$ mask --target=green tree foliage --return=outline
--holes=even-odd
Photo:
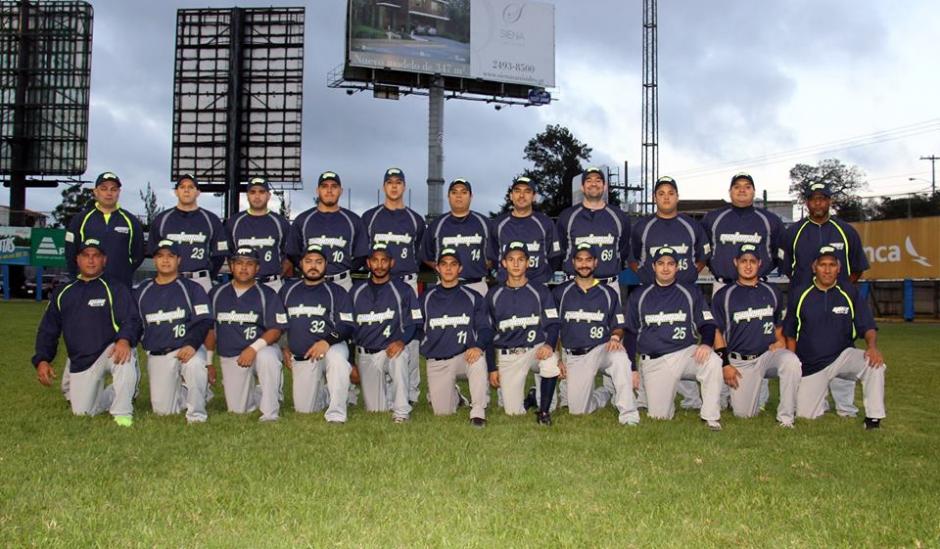
[[[87,188],[83,188],[82,185],[73,185],[65,188],[61,193],[62,199],[59,205],[53,210],[52,215],[55,221],[55,226],[60,227],[67,227],[73,216],[93,206],[95,201],[92,190]]]
[[[843,209],[846,216],[858,215],[861,207],[861,202],[857,195],[859,191],[865,189],[867,185],[864,172],[856,166],[847,166],[837,159],[825,159],[820,161],[814,166],[807,164],[797,164],[790,171],[790,192],[801,205],[805,201],[804,196],[805,191],[814,183],[827,183],[833,192],[832,200],[833,206],[839,215],[843,217]]]
[[[157,214],[164,209],[159,206],[156,195],[152,188],[151,184],[148,180],[145,190],[138,191],[139,196],[144,205],[144,218],[141,220],[145,231],[149,231],[151,223]]]

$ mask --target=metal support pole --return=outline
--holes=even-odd
[[[30,80],[29,62],[32,48],[32,41],[30,35],[30,4],[28,0],[22,0],[20,4],[19,17],[19,48],[17,62],[14,115],[13,119],[12,162],[10,180],[10,226],[25,226],[26,178],[29,161],[29,144],[26,137],[28,118],[28,92]]]
[[[443,167],[444,95],[443,78],[437,75],[431,79],[429,94],[428,159],[428,174],[427,178],[428,194],[428,202],[427,215],[430,220],[443,214]]]
[[[241,163],[241,117],[243,105],[242,73],[243,59],[242,43],[244,39],[244,10],[240,8],[232,8],[231,39],[229,47],[229,74],[227,126],[226,163],[226,181],[227,187],[224,206],[226,217],[231,217],[238,213],[240,205]]]

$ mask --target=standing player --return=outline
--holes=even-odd
[[[470,210],[472,188],[469,181],[457,178],[449,184],[448,199],[451,211],[432,221],[426,232],[422,246],[422,259],[430,268],[434,268],[436,259],[443,248],[452,248],[457,250],[462,268],[461,282],[484,296],[488,289],[485,278],[497,256],[492,246],[490,221],[480,213]]]
[[[626,306],[627,349],[630,357],[640,353],[639,368],[648,400],[648,415],[660,419],[672,419],[675,408],[674,404],[677,385],[681,379],[697,380],[701,386],[702,402],[700,416],[711,430],[721,430],[720,417],[720,397],[722,381],[722,361],[713,349],[716,328],[711,314],[700,291],[694,285],[678,282],[677,277],[679,252],[669,247],[658,247],[652,254],[655,282],[631,293]]]
[[[135,348],[140,328],[138,315],[129,289],[121,284],[111,284],[103,278],[107,260],[104,243],[90,237],[79,244],[74,257],[79,271],[77,279],[55,291],[51,297],[38,329],[32,363],[36,368],[39,382],[49,387],[56,376],[51,363],[56,356],[60,336],[64,336],[68,359],[66,368],[70,373],[70,384],[67,396],[75,415],[95,415],[108,409],[118,425],[129,427],[133,424],[133,407],[132,402],[139,376],[137,368]],[[113,383],[104,388],[104,377],[110,373]]]
[[[290,222],[283,216],[267,209],[271,197],[270,186],[266,179],[258,176],[249,180],[246,193],[249,208],[226,220],[225,226],[229,237],[229,249],[246,248],[256,249],[260,262],[258,278],[261,283],[267,285],[276,291],[280,290],[283,278],[291,276],[292,266],[286,252],[287,237],[290,231]]]
[[[533,210],[533,206],[537,192],[534,181],[527,177],[521,175],[513,181],[509,194],[512,205],[511,211],[497,217],[493,222],[493,248],[501,255],[510,242],[522,242],[526,244],[529,257],[529,264],[526,277],[531,284],[546,284],[551,281],[554,271],[552,264],[561,253],[555,225],[547,215]],[[499,272],[500,281],[505,280],[506,272],[500,265]]]
[[[153,256],[157,276],[144,282],[133,292],[143,326],[141,345],[147,353],[147,364],[151,401],[154,413],[158,415],[176,414],[185,408],[187,423],[205,422],[207,418],[206,405],[210,378],[214,383],[215,373],[211,365],[207,368],[207,355],[202,345],[212,325],[208,295],[198,282],[179,277],[179,267],[182,261],[179,244],[171,240],[162,240],[156,244]]]
[[[624,334],[623,325],[625,321],[618,294],[608,285],[594,277],[594,271],[598,265],[597,252],[591,243],[583,242],[578,244],[572,258],[576,273],[575,278],[555,288],[554,297],[562,323],[560,335],[568,389],[568,407],[571,414],[587,414],[605,406],[612,396],[619,413],[619,422],[623,425],[637,425],[640,419],[634,399],[634,376],[631,372],[631,362],[622,344]],[[605,387],[595,388],[595,379],[599,369],[613,380],[614,395]]]
[[[408,399],[409,386],[408,353],[406,346],[416,335],[421,321],[421,312],[413,292],[403,281],[390,277],[395,262],[384,244],[375,244],[367,260],[367,265],[371,273],[369,280],[357,282],[351,293],[352,305],[355,317],[355,339],[357,346],[357,364],[366,411],[383,411],[392,410],[394,423],[402,423],[408,421],[412,407]],[[391,384],[386,383],[386,377],[391,378]]]
[[[494,342],[497,358],[496,370],[490,372],[490,382],[493,387],[502,388],[503,407],[507,415],[525,414],[524,399],[525,380],[530,370],[538,373],[536,384],[538,391],[538,424],[551,425],[551,405],[557,382],[563,371],[554,349],[557,343],[560,327],[558,312],[551,294],[544,284],[531,284],[525,276],[529,264],[528,247],[524,242],[512,242],[505,247],[501,263],[507,274],[505,282],[492,288],[485,297],[491,322],[495,330]]]
[[[369,235],[370,245],[384,244],[390,255],[396,260],[390,276],[401,280],[412,288],[417,299],[418,294],[417,279],[420,266],[418,254],[425,230],[425,224],[423,218],[405,205],[403,199],[406,185],[405,174],[401,169],[392,167],[385,171],[383,182],[385,197],[384,204],[377,206],[363,213],[363,222]],[[416,403],[420,395],[419,345],[416,337],[409,344],[409,400]]]
[[[326,377],[328,390],[328,408],[324,416],[327,422],[344,423],[347,418],[347,397],[350,379],[349,351],[345,341],[353,334],[353,313],[347,292],[336,284],[325,280],[327,258],[320,244],[310,244],[299,262],[303,279],[286,284],[280,294],[288,315],[288,346],[284,350],[284,362],[293,373],[293,397],[295,410],[300,413],[310,413],[321,409],[326,403],[320,402],[322,382]]]
[[[367,234],[359,216],[339,205],[342,189],[340,177],[334,172],[328,171],[320,174],[318,181],[318,201],[316,206],[300,214],[292,224],[287,246],[287,252],[296,265],[309,244],[317,244],[321,246],[328,257],[326,278],[348,290],[352,287],[350,271],[358,269],[369,250]]]
[[[277,344],[281,334],[287,327],[287,316],[280,298],[271,288],[256,282],[259,265],[256,249],[239,247],[230,257],[229,264],[233,279],[228,283],[215,286],[209,296],[215,325],[206,338],[206,348],[211,352],[218,348],[223,376],[223,387],[228,410],[239,414],[252,412],[260,407],[262,421],[275,421],[279,417],[282,383],[281,354]],[[260,392],[254,380],[257,375]]]
[[[228,242],[221,220],[213,213],[198,206],[197,202],[200,192],[198,185],[193,176],[184,173],[175,183],[175,193],[179,202],[174,208],[162,211],[153,219],[149,234],[148,255],[154,255],[158,243],[164,240],[172,240],[178,244],[180,255],[180,276],[194,280],[208,292],[228,253]]]
[[[426,358],[428,384],[432,409],[436,415],[449,415],[455,413],[460,398],[455,388],[455,382],[458,377],[469,379],[471,398],[470,424],[481,429],[486,426],[485,411],[489,401],[488,370],[483,350],[489,346],[493,337],[493,330],[489,323],[483,296],[459,283],[461,268],[459,255],[454,248],[443,248],[437,263],[437,270],[441,283],[425,292],[420,299],[421,312],[424,323],[420,351]]]
[[[717,352],[723,361],[723,375],[726,387],[730,389],[730,401],[734,414],[739,417],[754,417],[760,410],[759,394],[763,379],[777,376],[780,381],[780,401],[777,412],[777,420],[782,427],[792,428],[796,409],[796,399],[801,375],[800,362],[796,355],[787,350],[782,330],[783,305],[779,293],[759,278],[762,271],[762,250],[760,245],[748,243],[741,245],[733,261],[738,274],[737,281],[722,287],[712,298],[712,310],[718,330],[716,337]]]
[[[819,417],[824,411],[824,401],[827,387],[832,379],[862,380],[866,429],[879,428],[881,420],[885,417],[884,392],[885,365],[883,357],[877,346],[877,328],[866,301],[860,297],[853,285],[839,283],[841,264],[838,250],[832,246],[822,246],[813,264],[814,280],[791,294],[784,330],[788,348],[796,353],[802,362],[802,376],[797,397],[797,417],[812,419]],[[856,349],[853,342],[860,337],[865,339],[867,350]]]
[[[76,254],[81,243],[89,239],[97,240],[108,260],[103,275],[111,282],[131,288],[134,274],[144,259],[143,229],[137,216],[121,208],[118,202],[121,190],[121,181],[113,172],[104,172],[96,178],[94,191],[95,206],[73,217],[65,234],[65,248],[66,258],[72,277],[77,274]]]

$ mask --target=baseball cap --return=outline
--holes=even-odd
[[[456,259],[460,264],[460,258],[456,249],[448,247],[449,248],[443,248],[438,255],[437,261],[440,262],[443,258],[448,257],[452,257]]]
[[[304,255],[315,253],[323,256],[326,260],[327,256],[323,249],[322,245],[315,243],[309,243],[305,249]]]
[[[470,182],[467,180],[462,178],[458,178],[451,181],[448,188],[448,191],[452,190],[456,185],[464,185],[468,192],[472,193],[472,188]]]
[[[838,260],[838,256],[835,247],[827,245],[819,248],[816,255],[817,260],[825,256],[830,256]]]
[[[98,250],[103,254],[106,253],[102,246],[102,244],[100,240],[92,238],[88,238],[80,243],[78,247],[78,253],[79,253],[88,248],[94,248]]]
[[[342,185],[340,178],[338,174],[332,171],[325,171],[320,174],[318,178],[318,186],[324,182],[330,180],[335,181],[338,185]]]
[[[184,180],[191,180],[198,190],[199,186],[197,181],[193,175],[185,173],[179,176],[176,180],[174,185],[174,189],[178,188]]]
[[[583,242],[576,245],[574,255],[582,251],[586,251],[590,253],[592,257],[596,258],[597,256],[596,250],[595,246],[591,245],[591,243]]]
[[[667,246],[658,248],[652,255],[652,258],[654,262],[658,261],[661,258],[666,257],[670,257],[674,260],[677,260],[677,253],[675,249]]]
[[[654,186],[654,193],[660,186],[668,184],[672,186],[677,192],[678,190],[677,183],[673,177],[667,176],[663,176],[658,178]]]
[[[257,262],[259,259],[257,251],[253,248],[247,247],[240,247],[231,255],[231,259],[244,258],[251,259]]]
[[[754,179],[749,173],[745,172],[738,172],[732,176],[730,184],[732,187],[736,181],[740,179],[744,179],[748,180],[751,184],[751,186],[754,186]]]
[[[511,252],[516,251],[520,251],[524,253],[526,257],[529,257],[529,253],[526,244],[520,241],[512,241],[507,244],[503,251],[502,257],[505,259]]]
[[[822,194],[828,198],[831,198],[832,192],[829,186],[826,183],[818,182],[810,185],[806,190],[804,194],[805,198],[810,198],[814,194],[818,192]]]
[[[250,188],[254,186],[258,186],[263,187],[266,191],[270,191],[270,186],[266,178],[262,177],[254,177],[249,180],[247,187]]]
[[[118,187],[122,186],[120,178],[113,172],[108,171],[102,173],[97,176],[95,183],[95,187],[99,186],[105,182],[112,181],[116,183]]]
[[[164,249],[169,251],[176,256],[180,256],[178,244],[174,241],[167,239],[163,239],[158,242],[155,251],[154,249],[155,254],[156,252]]]
[[[735,258],[740,258],[747,254],[751,254],[757,258],[760,259],[757,246],[753,244],[745,243],[738,248]]]
[[[401,169],[394,167],[386,169],[384,176],[383,182],[388,181],[392,177],[399,177],[404,184],[406,182],[405,173]]]
[[[606,174],[600,168],[596,167],[588,167],[582,174],[582,185],[586,181],[587,177],[591,174],[596,174],[600,176],[602,180],[606,182]]]
[[[537,193],[537,188],[535,182],[530,178],[526,176],[519,176],[513,180],[511,188],[514,188],[518,185],[527,185],[532,189],[533,193]]]

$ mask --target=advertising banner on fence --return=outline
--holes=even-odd
[[[27,227],[18,227],[0,226],[0,264],[25,265],[29,265],[30,255],[30,240],[31,228]]]
[[[32,230],[31,241],[31,264],[36,266],[53,267],[66,267],[65,250],[65,229],[37,228]]]
[[[864,273],[863,280],[940,279],[940,216],[882,221],[860,222],[852,224],[859,232],[871,269]]]

